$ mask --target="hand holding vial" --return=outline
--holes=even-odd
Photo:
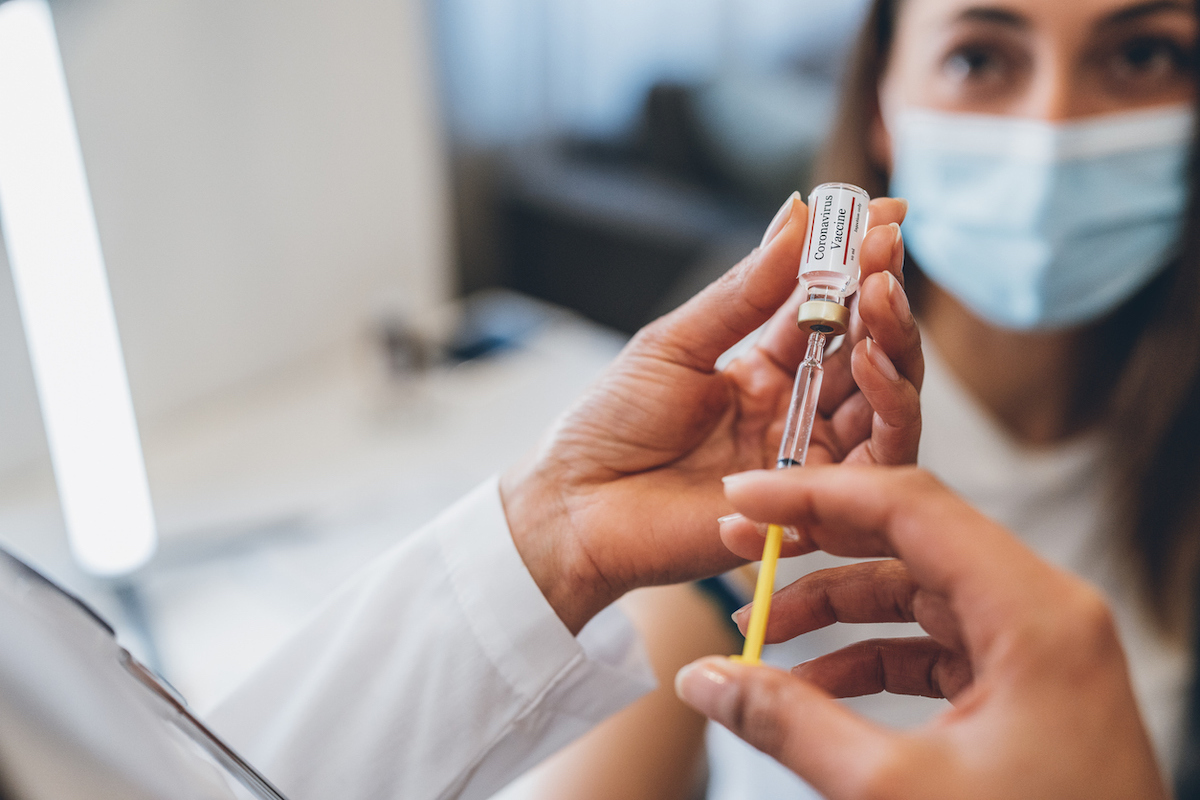
[[[692,300],[640,331],[595,385],[554,425],[541,445],[501,479],[501,493],[513,540],[537,584],[568,628],[576,632],[599,610],[633,588],[684,581],[725,571],[744,562],[723,546],[716,521],[731,510],[721,488],[722,475],[775,465],[796,370],[804,355],[809,332],[798,330],[797,276],[811,223],[806,205],[794,194],[776,216],[758,248]],[[917,390],[924,373],[919,338],[899,281],[904,249],[898,234],[906,204],[887,198],[873,200],[860,254],[861,286],[851,306],[847,342],[826,360],[824,384],[810,451],[810,462],[908,463],[915,459],[920,420]],[[720,355],[770,319],[767,329],[752,349],[721,371],[714,367]],[[745,534],[763,543],[753,524]]]

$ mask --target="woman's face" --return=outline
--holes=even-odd
[[[1057,121],[1161,105],[1191,102],[1194,95],[1192,53],[1197,33],[1196,10],[1191,0],[981,0],[901,0],[896,32],[880,89],[880,103],[885,117],[903,107],[921,107],[948,111],[999,114]],[[890,144],[882,124],[877,124],[873,143],[881,160],[890,165]]]

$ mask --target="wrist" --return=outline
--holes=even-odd
[[[588,621],[619,596],[580,544],[579,530],[570,509],[569,492],[532,458],[528,458],[501,476],[500,493],[505,515],[514,544],[527,569],[555,613],[572,634],[577,634]]]

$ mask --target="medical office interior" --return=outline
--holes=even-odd
[[[810,166],[830,120],[836,81],[864,4],[807,0],[278,0],[50,0],[52,16],[99,237],[150,489],[158,545],[148,562],[123,575],[93,575],[71,553],[22,317],[3,247],[0,286],[0,543],[88,601],[116,628],[121,642],[203,712],[253,667],[341,581],[531,446],[542,429],[600,372],[637,328],[681,303],[753,248],[778,205],[793,190],[808,191]]]

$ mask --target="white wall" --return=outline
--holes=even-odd
[[[449,240],[444,154],[434,89],[430,44],[420,0],[51,0],[108,268],[136,408],[143,428],[165,423],[181,409],[359,334],[381,310],[417,315],[450,295]],[[14,319],[11,280],[3,273],[0,303],[0,471],[17,467],[43,452],[26,360]]]

